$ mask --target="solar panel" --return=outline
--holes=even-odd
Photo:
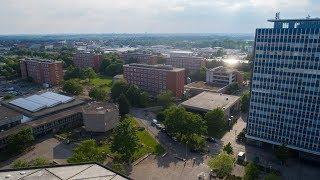
[[[67,96],[51,92],[46,92],[40,95],[40,96],[51,99],[59,101],[62,103],[66,103],[71,101],[75,99],[72,97]]]
[[[39,104],[29,100],[23,98],[20,98],[13,100],[9,102],[9,103],[22,108],[32,112],[35,112],[40,110],[46,108],[46,106],[42,104]]]
[[[54,99],[50,99],[39,95],[33,95],[31,96],[30,96],[24,99],[26,99],[32,101],[39,104],[44,105],[48,107],[52,107],[57,105],[61,103],[60,101]]]

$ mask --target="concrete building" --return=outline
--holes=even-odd
[[[175,68],[171,66],[165,65],[157,65],[135,64],[128,64],[123,66],[124,68],[124,79],[130,84],[136,85],[141,89],[147,92],[152,95],[156,95],[164,91],[169,90],[173,92],[175,96],[179,98],[183,95],[185,82],[185,69],[181,68]]]
[[[208,112],[214,109],[219,108],[223,109],[227,117],[229,117],[239,112],[240,108],[240,97],[218,93],[208,92],[203,92],[198,95],[191,98],[181,103],[181,107],[182,106],[189,110],[204,113]]]
[[[56,85],[60,83],[63,79],[63,64],[61,61],[57,61],[45,59],[31,58],[24,58],[26,59],[21,59],[20,64],[22,78],[24,78],[31,77],[34,82],[42,84]]]
[[[0,131],[3,131],[11,128],[21,123],[22,118],[23,118],[22,114],[18,112],[0,105]]]
[[[100,66],[103,59],[102,54],[95,53],[91,52],[79,51],[78,52],[74,54],[73,59],[74,65],[79,68],[84,68],[89,67],[93,68],[96,72],[99,72],[100,70]]]
[[[41,167],[42,168],[32,167],[20,169],[4,169],[0,170],[0,179],[17,180],[30,180],[34,179],[43,180],[65,180],[69,179],[78,180],[94,180],[98,179],[109,180],[129,180],[130,178],[124,175],[118,173],[102,165],[95,163],[84,163],[80,164],[74,164],[49,166]]]
[[[273,28],[262,28],[256,30],[255,40],[252,83],[249,115],[247,125],[247,131],[246,138],[261,146],[264,145],[280,145],[284,143],[287,147],[295,150],[302,154],[307,154],[320,155],[320,51],[320,18],[292,19],[280,19],[278,15],[276,18],[268,21],[274,23]]]
[[[144,64],[154,65],[158,63],[157,62],[158,57],[156,55],[144,53],[138,52],[125,52],[120,54],[120,58],[123,59],[124,63],[127,64],[133,63]]]
[[[184,68],[189,72],[195,72],[201,69],[201,67],[204,67],[206,62],[205,63],[205,59],[201,57],[186,56],[182,56],[174,55],[176,56],[171,56],[165,60],[167,65],[171,65],[174,67],[180,68]]]
[[[222,86],[227,86],[233,83],[237,83],[241,84],[243,81],[243,77],[240,72],[236,71],[236,70],[221,66],[210,69],[207,69],[206,74],[206,80],[207,84],[217,85]]]
[[[196,81],[198,82],[193,82],[188,84],[184,86],[185,92],[187,92],[190,96],[194,96],[206,91],[208,92],[219,93],[225,93],[228,87],[229,86],[223,86],[207,84],[206,82],[200,81]]]
[[[39,136],[50,133],[54,133],[62,130],[68,128],[73,128],[83,126],[82,107],[85,102],[79,99],[61,95],[55,93],[47,92],[40,94],[34,95],[23,98],[19,98],[9,101],[2,102],[2,106],[7,109],[0,109],[0,114],[6,114],[7,119],[12,119],[13,126],[5,130],[0,132],[0,148],[6,147],[9,136],[19,132],[22,129],[28,127],[32,128],[35,136]],[[24,115],[22,120],[20,115]],[[12,111],[13,113],[7,114]],[[20,119],[20,122],[17,121]]]
[[[86,130],[86,131],[95,132],[106,132],[114,128],[118,125],[119,121],[119,112],[118,108],[115,104],[111,104],[94,102],[83,107],[83,116],[84,126]]]

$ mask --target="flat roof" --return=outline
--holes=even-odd
[[[107,112],[112,112],[110,111],[118,110],[118,108],[115,104],[111,103],[96,102],[92,102],[90,103],[86,104],[88,105],[83,106],[83,112],[87,114],[103,114]]]
[[[0,121],[8,118],[16,117],[22,115],[22,114],[17,111],[11,109],[3,106],[1,104],[0,106]]]
[[[298,18],[296,19],[268,19],[269,22],[282,22],[297,21],[320,21],[320,18]]]
[[[81,105],[85,103],[83,100],[76,98],[74,100],[66,103],[59,104],[55,106],[51,107],[48,107],[35,112],[32,112],[23,108],[19,107],[9,103],[8,101],[2,103],[2,105],[10,109],[12,109],[21,113],[24,115],[29,117],[35,119],[45,116],[49,114],[57,113],[58,112],[63,111],[66,109]]]
[[[184,68],[180,68],[174,67],[170,65],[156,64],[156,65],[140,64],[136,63],[132,63],[130,64],[126,64],[122,66],[127,67],[132,67],[146,69],[157,69],[167,71],[173,71],[178,72],[176,71],[181,71],[185,70]]]
[[[67,179],[72,180],[87,180],[91,179],[118,180],[126,180],[132,178],[127,177],[112,170],[102,165],[95,163],[84,163],[82,164],[70,164],[66,165],[48,166],[37,168],[12,169],[4,170],[0,170],[0,179],[42,179],[59,180],[63,180]]]
[[[188,109],[191,109],[204,112],[207,112],[217,108],[223,108],[228,109],[240,99],[240,97],[236,96],[223,94],[219,93],[207,92],[203,92],[181,103],[181,105]]]
[[[46,92],[38,95],[37,94],[23,98],[18,98],[8,102],[11,104],[21,108],[27,110],[31,112],[36,112],[41,110],[42,109],[49,108],[60,104],[67,103],[75,99],[72,97],[67,96],[59,94],[52,92]]]

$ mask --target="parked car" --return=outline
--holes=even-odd
[[[155,126],[159,123],[158,122],[156,119],[153,119],[151,124]]]

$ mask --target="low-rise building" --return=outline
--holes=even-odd
[[[218,85],[222,86],[226,86],[235,83],[239,83],[240,85],[243,81],[243,77],[240,72],[236,71],[236,70],[221,66],[215,68],[209,69],[206,72],[206,80],[207,84]]]
[[[102,103],[94,102],[82,107],[83,108],[83,116],[84,126],[86,130],[86,131],[93,132],[106,132],[114,128],[118,125],[119,121],[119,112],[118,108],[115,104],[107,103]]]
[[[227,117],[229,117],[239,112],[240,108],[240,97],[236,96],[228,95],[220,93],[207,92],[203,92],[198,95],[191,98],[181,103],[181,107],[182,106],[189,110],[204,113],[208,112],[214,109],[219,108],[223,109]]]
[[[102,54],[91,52],[79,51],[74,54],[73,59],[74,65],[79,68],[84,68],[89,67],[93,68],[96,72],[99,72],[100,71],[100,67],[103,60]]]
[[[146,53],[138,52],[127,52],[120,54],[120,58],[123,59],[124,63],[126,64],[135,63],[144,64],[148,64],[152,65],[157,64],[157,58],[159,58],[155,55]]]
[[[63,79],[63,63],[60,61],[50,60],[46,59],[32,58],[24,58],[26,59],[21,59],[20,64],[22,78],[24,78],[31,77],[34,82],[42,84],[56,85],[60,83]]]
[[[97,179],[112,180],[110,179],[117,180],[129,180],[130,178],[124,175],[118,173],[102,165],[95,163],[82,163],[80,164],[56,165],[52,166],[52,165],[41,167],[31,167],[19,169],[4,169],[0,170],[0,179],[17,180],[19,179],[24,180],[41,179],[46,180],[44,179],[51,180],[65,180],[69,179],[80,180],[90,180]]]
[[[206,82],[200,81],[196,81],[198,82],[193,82],[188,84],[184,86],[185,92],[187,92],[192,96],[194,96],[206,91],[216,93],[224,93],[226,90],[228,86],[215,85],[207,84]]]
[[[123,65],[124,69],[124,79],[130,84],[137,85],[141,89],[148,92],[151,95],[156,95],[164,91],[169,90],[173,92],[175,96],[179,98],[183,96],[185,81],[185,69],[181,68],[175,68],[171,66],[165,65],[158,65],[136,64],[131,64]]]

